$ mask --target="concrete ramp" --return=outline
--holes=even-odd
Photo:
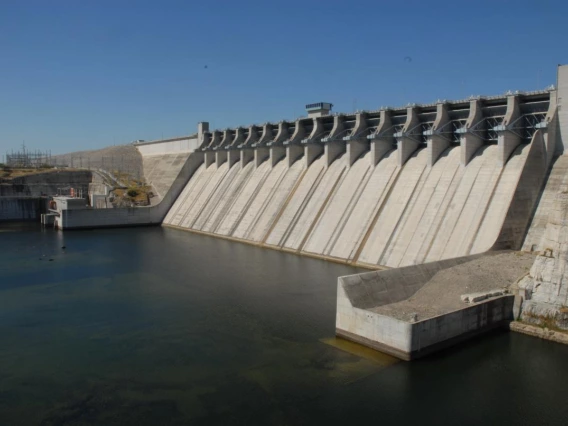
[[[163,198],[170,188],[190,154],[189,151],[185,153],[166,154],[156,155],[147,155],[142,157],[144,176],[147,183],[153,187],[156,196],[152,201],[152,205],[158,202]]]

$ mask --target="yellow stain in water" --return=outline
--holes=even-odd
[[[330,338],[326,338],[320,339],[320,342],[334,347],[338,349],[385,367],[396,363],[400,361],[398,358],[392,356],[350,341],[336,337],[332,337]]]

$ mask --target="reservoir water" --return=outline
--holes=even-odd
[[[346,425],[350,424],[421,425],[457,424],[462,425],[562,425],[568,423],[568,405],[563,398],[568,376],[568,347],[512,333],[498,332],[413,363],[400,362],[388,356],[334,339],[336,277],[359,272],[355,268],[165,228],[114,229],[63,233],[27,225],[1,225],[0,230],[0,425]]]

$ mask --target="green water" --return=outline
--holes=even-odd
[[[563,402],[568,370],[568,347],[511,333],[496,333],[415,363],[404,363],[371,351],[348,352],[337,348],[334,340],[336,276],[358,272],[354,268],[169,229],[149,228],[71,232],[43,231],[34,226],[0,226],[0,425],[294,425],[374,423],[382,425],[431,424],[568,424],[568,405]]]

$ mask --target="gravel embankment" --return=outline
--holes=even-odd
[[[536,255],[519,252],[504,252],[497,254],[492,254],[440,271],[418,291],[408,299],[400,302],[373,308],[372,311],[406,321],[408,321],[414,313],[418,315],[418,320],[429,318],[460,309],[469,305],[459,299],[461,295],[499,289],[507,288],[529,272]]]

